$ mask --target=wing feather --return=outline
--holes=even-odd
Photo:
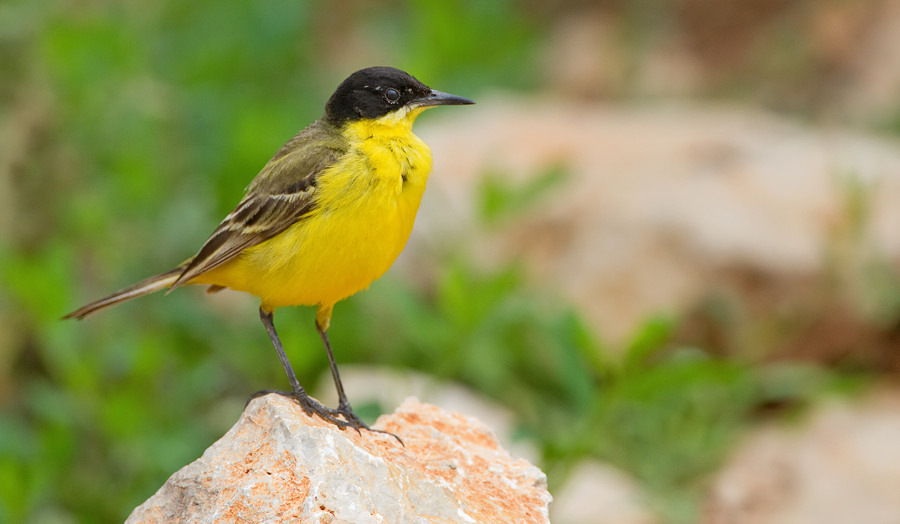
[[[316,194],[318,178],[327,168],[334,164],[344,151],[339,143],[324,137],[311,126],[289,141],[269,162],[251,184],[245,196],[233,211],[226,216],[183,270],[170,289],[174,289],[196,277],[233,259],[243,251],[275,236],[316,210]]]

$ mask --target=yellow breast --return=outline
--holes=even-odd
[[[392,118],[350,123],[343,132],[351,147],[340,160],[319,176],[316,191],[316,207],[314,212],[278,235],[246,250],[236,258],[203,276],[202,281],[254,294],[262,299],[263,306],[270,309],[288,305],[330,305],[365,288],[387,271],[404,247],[410,234],[431,167],[431,155],[427,145],[410,132],[415,114]]]

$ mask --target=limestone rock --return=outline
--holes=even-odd
[[[389,435],[341,430],[315,417],[308,417],[297,404],[280,395],[269,395],[253,400],[233,428],[197,460],[175,473],[155,495],[133,511],[127,522],[327,522],[331,523],[482,522],[548,522],[549,495],[544,472],[524,460],[513,460],[486,426],[474,419],[409,399],[392,414],[380,417],[375,427],[398,434],[404,441],[405,448]]]

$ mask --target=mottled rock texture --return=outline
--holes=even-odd
[[[236,425],[197,460],[175,473],[160,490],[132,513],[127,522],[206,522],[439,523],[466,522],[471,523],[548,522],[549,495],[544,473],[526,461],[512,459],[488,428],[474,419],[409,399],[392,414],[380,417],[375,427],[400,435],[406,446],[387,435],[349,430],[342,431],[318,418],[307,416],[295,402],[276,394],[252,400]]]

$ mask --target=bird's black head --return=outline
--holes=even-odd
[[[347,122],[364,119],[376,119],[403,107],[425,107],[439,105],[451,105],[474,104],[471,100],[431,89],[406,72],[390,67],[372,67],[356,71],[340,84],[326,105],[325,118],[331,123],[339,126]]]

